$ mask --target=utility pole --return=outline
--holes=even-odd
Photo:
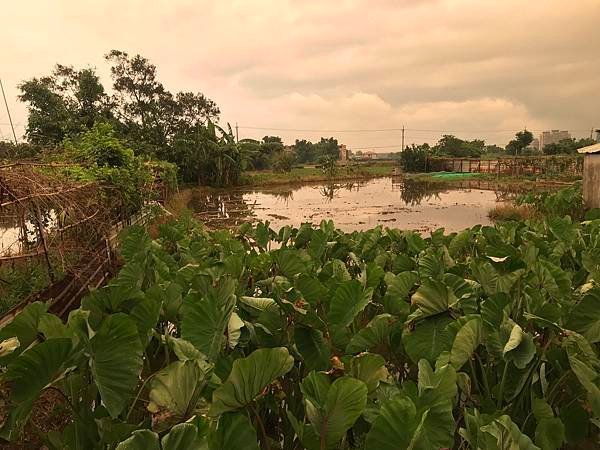
[[[9,120],[13,135],[15,143],[16,144],[18,143],[11,116],[10,112],[6,98],[1,79],[0,80],[0,88],[2,92],[3,97]]]
[[[403,124],[402,129],[402,146],[401,151],[404,151],[405,147],[404,148],[405,140],[405,128]]]
[[[238,130],[238,126],[237,121],[235,125],[236,135],[236,142],[239,142]]]

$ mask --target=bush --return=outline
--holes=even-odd
[[[294,153],[290,152],[282,151],[275,155],[273,158],[272,166],[274,171],[279,172],[290,172],[292,169],[296,158],[295,157]]]

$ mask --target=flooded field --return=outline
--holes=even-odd
[[[489,182],[467,179],[459,184],[445,184],[388,177],[359,182],[338,184],[311,184],[243,189],[217,189],[193,188],[180,194],[186,201],[188,208],[210,227],[221,227],[234,226],[246,221],[268,220],[274,230],[286,225],[298,226],[304,222],[318,223],[324,219],[332,219],[340,229],[347,231],[368,229],[380,225],[395,228],[416,230],[425,233],[443,227],[448,232],[457,231],[478,224],[491,224],[488,213],[497,203],[509,200],[526,188],[511,185],[499,186]]]

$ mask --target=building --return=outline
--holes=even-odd
[[[338,158],[340,162],[346,162],[349,158],[349,152],[346,145],[344,144],[339,144],[338,147],[339,154],[339,158]]]
[[[528,147],[537,151],[541,151],[540,145],[540,141],[538,138],[534,138],[531,143]]]
[[[540,134],[539,141],[539,150],[543,150],[546,145],[560,142],[562,140],[566,139],[570,139],[571,137],[570,133],[567,131],[553,130],[545,131]]]
[[[584,204],[586,208],[600,208],[600,142],[589,146],[578,149],[579,153],[584,154],[583,179],[583,194]],[[600,139],[600,134],[598,136]]]

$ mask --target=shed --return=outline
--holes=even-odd
[[[586,208],[600,208],[600,143],[599,143],[581,148],[577,151],[581,154],[584,154],[583,181],[583,197]]]

